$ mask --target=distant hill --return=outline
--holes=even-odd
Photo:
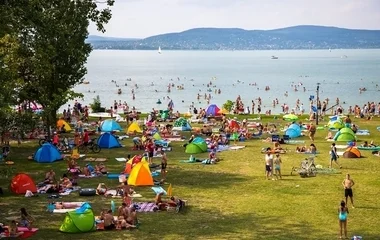
[[[354,49],[361,48],[380,48],[380,30],[364,30],[346,29],[334,27],[314,26],[297,26],[272,30],[247,30],[236,28],[197,28],[178,33],[171,33],[153,36],[143,39],[131,39],[107,38],[100,40],[88,39],[95,49],[121,49],[152,50],[160,48],[167,50],[255,50],[278,49],[337,49],[342,48],[346,49],[350,48]]]

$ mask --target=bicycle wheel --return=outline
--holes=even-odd
[[[97,144],[93,144],[93,146],[91,148],[94,153],[99,153],[101,150],[100,146]]]
[[[44,139],[40,139],[39,142],[40,147],[41,146],[45,143],[46,143],[46,140]]]
[[[80,154],[81,153],[87,153],[88,151],[87,145],[86,147],[84,144],[81,144],[82,145],[79,145],[78,149]]]

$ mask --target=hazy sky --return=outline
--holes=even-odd
[[[112,20],[106,26],[107,32],[103,35],[108,36],[142,38],[164,33],[178,32],[197,27],[234,27],[248,29],[272,29],[297,25],[320,25],[362,29],[380,29],[380,0],[117,0],[112,8],[113,14]],[[94,26],[90,26],[90,34],[100,35]]]

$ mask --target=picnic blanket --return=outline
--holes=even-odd
[[[303,140],[289,140],[285,142],[287,143],[285,144],[298,144],[305,143],[305,141]]]
[[[116,161],[122,162],[126,162],[128,160],[125,158],[115,158]]]
[[[23,233],[19,238],[23,239],[28,238],[34,235],[39,229],[37,228],[28,229],[27,227],[17,227],[17,231],[19,232],[23,232]],[[9,237],[9,232],[7,231],[5,236],[8,240],[8,238],[12,238],[12,239],[15,237]],[[2,228],[10,229],[10,227],[9,226],[5,226]],[[2,238],[1,235],[0,238]]]
[[[218,145],[216,149],[217,152],[225,151],[230,150],[230,146],[228,145]],[[208,152],[210,152],[214,151],[214,149],[207,149]]]
[[[154,212],[154,209],[158,207],[157,206],[154,202],[136,202],[132,204],[137,206],[136,211],[139,212]]]

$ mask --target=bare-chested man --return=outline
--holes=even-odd
[[[105,214],[104,214],[103,218],[104,222],[104,229],[107,230],[111,230],[115,228],[116,226],[114,218],[112,214],[112,210],[107,210],[109,211]]]
[[[346,178],[343,180],[342,184],[344,188],[345,192],[346,203],[348,206],[348,197],[350,197],[351,203],[353,208],[354,208],[353,197],[353,193],[352,188],[354,185],[355,184],[353,180],[351,179],[349,174],[346,174]]]

